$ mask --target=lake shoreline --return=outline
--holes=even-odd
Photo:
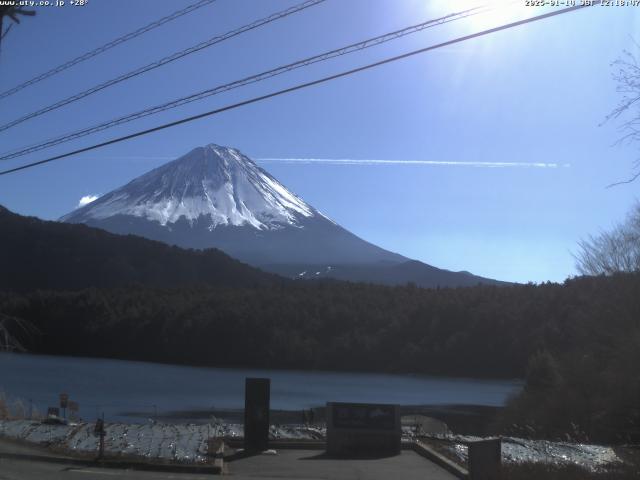
[[[490,427],[495,417],[504,407],[498,407],[468,404],[451,404],[447,405],[400,405],[401,416],[421,415],[437,419],[445,423],[455,434],[484,436],[490,434]],[[159,413],[157,416],[150,417],[150,420],[172,424],[188,423],[205,424],[214,421],[219,421],[226,423],[242,424],[244,420],[244,409],[225,409],[197,410],[193,409]],[[270,423],[275,425],[296,424],[303,424],[304,420],[302,410],[292,410],[270,409]],[[326,424],[326,406],[322,405],[305,410],[307,423],[314,424]],[[139,419],[143,412],[122,412],[121,415]],[[309,419],[309,410],[313,410],[313,418]]]
[[[512,382],[524,384],[524,379],[507,375],[470,375],[460,374],[457,369],[449,373],[443,373],[442,369],[432,371],[384,370],[350,368],[338,369],[321,369],[311,368],[305,369],[278,365],[263,366],[251,364],[243,365],[238,364],[232,365],[217,365],[193,362],[173,362],[156,359],[139,358],[135,356],[91,356],[68,353],[63,354],[38,351],[23,352],[15,351],[13,352],[0,352],[4,354],[19,355],[48,358],[50,357],[83,360],[101,360],[115,362],[148,364],[171,367],[181,367],[199,369],[214,369],[234,371],[247,370],[267,370],[277,372],[351,374],[404,376],[411,377],[422,377],[463,380],[482,381]]]
[[[0,354],[0,368],[3,372],[0,388],[8,397],[11,406],[21,399],[24,412],[37,411],[43,413],[59,404],[59,394],[66,393],[78,408],[78,416],[92,420],[103,414],[108,421],[146,422],[150,419],[172,422],[206,422],[213,416],[236,422],[242,419],[241,410],[244,406],[245,378],[271,378],[271,406],[275,423],[303,423],[302,410],[314,409],[316,420],[321,420],[326,402],[384,403],[402,405],[404,415],[418,414],[437,418],[452,426],[454,430],[472,433],[484,431],[490,417],[523,387],[520,381],[494,380],[446,377],[346,372],[252,369],[236,369],[186,366],[89,358],[19,354]],[[461,423],[465,429],[456,428]]]

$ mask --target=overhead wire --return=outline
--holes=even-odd
[[[457,12],[452,14],[371,38],[347,46],[332,50],[269,70],[208,89],[133,113],[122,116],[100,124],[70,133],[36,144],[9,152],[0,154],[0,160],[8,160],[58,145],[129,122],[175,108],[244,86],[266,80],[293,70],[376,46],[432,27],[486,12],[486,7],[476,7],[461,12]]]
[[[112,86],[173,62],[184,57],[242,34],[291,15],[326,1],[327,0],[306,0],[301,3],[220,35],[215,36],[205,41],[170,55],[104,82],[45,107],[25,115],[0,126],[0,132],[7,130],[17,125],[77,101]]]
[[[121,44],[131,40],[165,24],[203,7],[215,2],[216,0],[200,0],[150,23],[127,34],[123,35],[77,57],[53,68],[15,86],[1,93],[0,94],[0,100],[10,96],[28,87],[53,76],[76,65],[101,54]]]
[[[31,168],[82,153],[94,150],[169,128],[234,109],[307,88],[361,72],[430,51],[445,47],[519,26],[579,10],[600,4],[600,0],[595,0],[590,4],[578,5],[557,10],[525,19],[509,23],[426,47],[391,57],[359,67],[355,68],[283,89],[236,103],[147,129],[55,156],[9,169],[0,171],[0,176]]]

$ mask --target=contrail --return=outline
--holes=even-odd
[[[318,158],[260,158],[255,161],[265,163],[281,163],[306,165],[313,164],[346,165],[372,166],[379,165],[420,165],[474,167],[489,168],[566,168],[572,166],[568,163],[528,162],[494,162],[472,161],[447,161],[425,160],[393,160],[371,159],[340,159]]]
[[[259,163],[281,163],[293,165],[312,165],[317,164],[357,166],[397,165],[417,165],[440,166],[472,167],[487,168],[545,168],[549,169],[564,168],[568,168],[572,165],[568,163],[540,162],[495,162],[473,161],[447,161],[425,160],[400,160],[378,159],[341,159],[319,158],[258,158],[254,160]],[[96,157],[87,157],[87,158],[115,160],[147,160],[151,161],[164,160],[170,161],[180,157],[182,155],[176,155],[172,156],[118,156]]]

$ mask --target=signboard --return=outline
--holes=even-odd
[[[395,424],[395,407],[391,405],[374,405],[352,404],[334,404],[333,426],[337,428],[348,429],[379,429],[386,430],[393,429]]]
[[[366,404],[329,402],[327,406],[327,453],[336,456],[349,456],[353,455],[362,456],[387,456],[399,454],[401,447],[401,430],[399,406],[384,404]]]
[[[104,453],[104,438],[106,435],[103,418],[98,418],[95,425],[94,430],[94,435],[99,436],[99,452],[98,457],[103,459]]]
[[[269,427],[270,393],[270,379],[266,378],[246,378],[245,385],[245,410],[244,433],[244,447],[246,451],[263,451],[268,449]]]
[[[66,409],[68,405],[69,395],[66,393],[61,393],[59,396],[60,408],[65,409]]]
[[[58,407],[48,407],[47,414],[48,417],[59,417],[60,415],[60,411]]]

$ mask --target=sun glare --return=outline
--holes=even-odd
[[[524,0],[465,0],[454,2],[447,0],[437,0],[431,4],[436,6],[438,11],[450,13],[468,11],[468,17],[462,21],[472,26],[474,30],[480,31],[526,18],[537,12],[538,8],[525,6]]]

